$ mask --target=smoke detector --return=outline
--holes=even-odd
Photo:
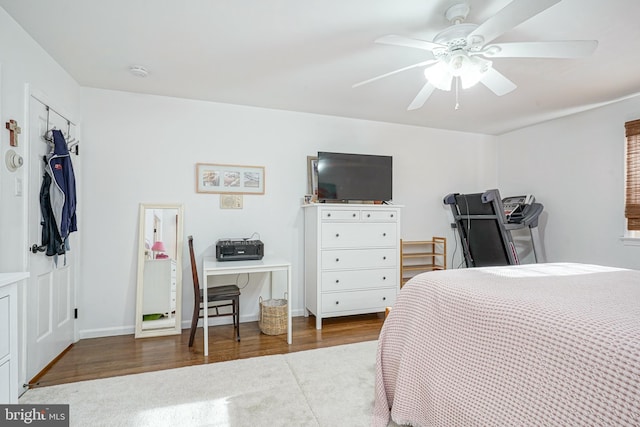
[[[132,75],[143,78],[148,76],[149,72],[148,71],[145,67],[141,66],[132,66],[128,68],[130,69],[129,70]]]

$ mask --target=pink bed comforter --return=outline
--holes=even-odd
[[[381,331],[377,355],[374,416],[372,424],[376,427],[387,426],[391,417],[396,423],[417,426],[469,427],[474,426],[640,426],[640,271],[618,269],[590,265],[561,263],[439,271],[421,274],[405,285]]]

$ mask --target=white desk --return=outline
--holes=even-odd
[[[212,276],[228,275],[248,273],[257,273],[283,271],[287,271],[287,293],[288,297],[287,306],[288,311],[287,334],[287,340],[288,344],[292,343],[292,281],[291,264],[286,260],[265,255],[262,260],[240,261],[218,261],[212,257],[205,257],[203,260],[203,279],[202,283],[203,293],[203,301],[207,302],[207,277]],[[203,316],[204,342],[204,355],[208,357],[208,316]],[[271,287],[273,284],[273,277],[271,277]]]

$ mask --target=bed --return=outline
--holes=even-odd
[[[390,419],[399,425],[452,427],[461,426],[640,426],[640,271],[573,263],[551,263],[427,272],[416,276],[403,287],[381,331],[377,353],[373,427],[389,426]]]

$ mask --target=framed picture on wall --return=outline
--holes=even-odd
[[[218,164],[198,163],[196,166],[196,191],[199,193],[219,193],[242,194],[265,194],[265,169],[261,166],[254,166],[234,165]]]

